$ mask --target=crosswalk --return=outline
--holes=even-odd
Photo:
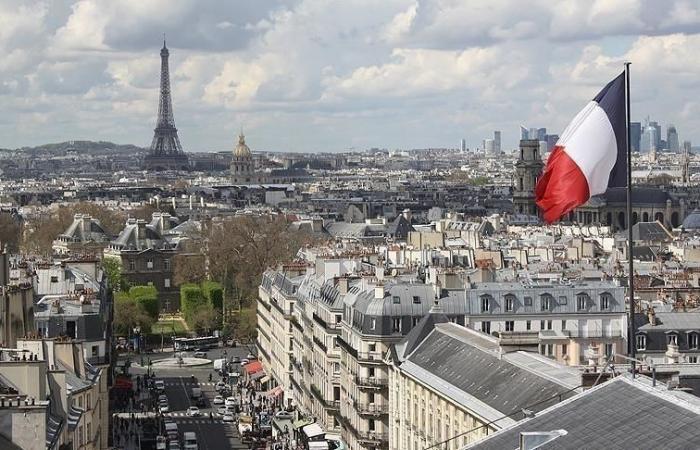
[[[204,419],[209,420],[209,413],[202,413],[202,415],[197,417],[188,416],[186,412],[169,412],[167,413],[163,413],[163,417],[179,418],[177,417],[185,417],[193,419]],[[221,418],[223,415],[217,412],[213,412],[212,415],[215,418]]]
[[[216,382],[201,382],[197,383],[193,383],[201,387],[207,386],[207,387],[211,386],[212,387],[216,386]],[[182,386],[182,382],[177,382],[167,381],[169,382],[164,382],[164,385],[173,387],[178,386]],[[191,381],[186,381],[185,384],[188,385],[192,385]]]

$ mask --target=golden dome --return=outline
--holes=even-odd
[[[237,157],[251,158],[252,156],[251,151],[245,142],[245,137],[241,131],[238,143],[234,150],[234,156]]]

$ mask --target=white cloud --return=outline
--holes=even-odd
[[[44,1],[3,0],[0,4],[0,99],[3,109],[0,132],[5,138],[2,147],[36,144],[56,139],[94,138],[148,145],[157,108],[160,35],[167,32],[175,115],[183,144],[190,149],[228,148],[239,125],[244,124],[254,148],[335,150],[355,146],[428,146],[453,144],[463,137],[476,144],[494,128],[502,128],[505,145],[514,145],[519,122],[561,130],[575,112],[621,69],[622,60],[632,60],[633,113],[640,118],[648,114],[662,123],[675,122],[682,139],[700,136],[694,121],[700,66],[695,54],[700,46],[700,0],[558,0],[334,0],[257,0],[253,2],[222,2],[218,0],[106,0]]]

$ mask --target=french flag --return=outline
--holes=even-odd
[[[625,77],[623,72],[604,87],[597,96],[579,112],[561,135],[548,159],[543,173],[537,182],[535,190],[536,202],[543,212],[544,220],[548,223],[554,222],[572,210],[588,201],[591,196],[604,193],[608,187],[625,187],[627,182],[626,142]]]

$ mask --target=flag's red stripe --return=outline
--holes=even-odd
[[[585,203],[590,197],[588,184],[584,175],[576,164],[567,154],[562,146],[556,146],[548,159],[544,172],[537,183],[535,191],[537,205],[542,209],[544,218],[547,223],[551,223],[557,220],[575,208]]]

